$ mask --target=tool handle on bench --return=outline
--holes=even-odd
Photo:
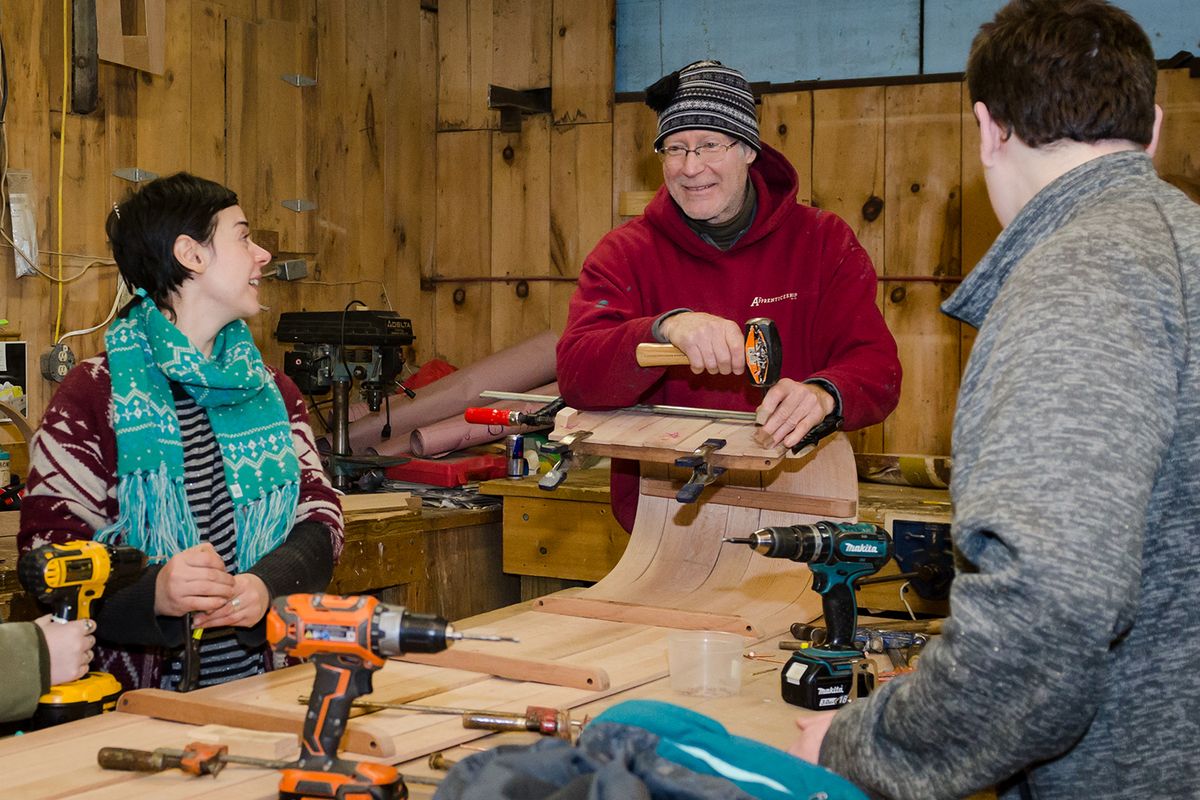
[[[669,344],[641,343],[636,346],[636,358],[639,365],[645,367],[654,366],[685,365],[690,363],[688,357],[678,348]]]

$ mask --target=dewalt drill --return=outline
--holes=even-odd
[[[854,582],[879,570],[891,559],[892,543],[886,530],[873,524],[820,521],[815,523],[763,528],[744,538],[725,538],[724,542],[743,543],[770,558],[785,558],[810,565],[813,576],[813,589],[821,594],[827,633],[825,641],[819,646],[794,651],[781,675],[781,693],[785,702],[816,710],[836,709],[856,695],[865,695],[873,689],[873,675],[861,668],[866,665],[864,654],[854,644],[857,619],[857,608],[854,591]]]
[[[279,795],[282,800],[402,800],[408,796],[407,788],[395,767],[371,762],[356,762],[338,758],[337,751],[354,699],[372,691],[372,674],[384,666],[389,656],[411,653],[435,653],[446,649],[453,640],[516,641],[507,637],[458,633],[445,619],[431,615],[411,613],[404,607],[387,605],[370,596],[339,596],[324,594],[295,594],[276,600],[267,618],[267,636],[275,651],[307,660],[315,666],[316,674],[301,739],[301,752],[297,763],[282,770]]]
[[[47,545],[25,552],[18,564],[18,576],[23,586],[35,599],[51,607],[54,620],[62,622],[91,618],[91,604],[106,592],[132,582],[143,572],[147,559],[140,550],[126,546],[109,545],[87,539],[60,544]],[[52,686],[40,699],[32,721],[32,727],[41,728],[113,710],[122,687],[111,674],[93,671],[78,680]]]

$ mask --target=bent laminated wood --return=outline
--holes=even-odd
[[[635,458],[641,461],[641,487],[636,523],[624,556],[606,577],[588,589],[560,593],[534,602],[540,610],[561,614],[684,628],[726,630],[760,640],[781,633],[795,620],[814,617],[820,612],[820,597],[810,590],[811,573],[806,565],[762,557],[748,548],[721,543],[725,536],[742,536],[761,527],[811,522],[821,518],[852,521],[857,513],[857,485],[853,454],[845,435],[830,436],[812,451],[794,458],[782,448],[762,445],[755,425],[746,421],[681,417],[628,411],[588,412],[566,409],[558,415],[552,440],[586,431],[589,435],[576,437],[572,448],[582,454]],[[710,454],[708,463],[728,470],[702,492],[697,503],[680,504],[673,493],[687,473],[670,465],[711,437],[725,440],[726,444]]]

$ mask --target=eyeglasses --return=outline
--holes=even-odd
[[[680,163],[686,160],[687,153],[694,153],[700,162],[706,164],[712,164],[722,159],[730,148],[740,143],[735,141],[727,144],[714,142],[705,142],[694,148],[688,148],[678,144],[657,148],[655,151],[663,162]]]

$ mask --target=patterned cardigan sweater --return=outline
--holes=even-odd
[[[111,378],[106,354],[83,361],[69,374],[56,393],[30,446],[30,474],[22,506],[18,544],[21,552],[50,543],[92,538],[94,532],[112,523],[118,517],[116,439],[111,416]],[[340,503],[321,466],[302,395],[290,379],[272,370],[289,415],[293,440],[301,471],[300,497],[291,531],[285,541],[248,571],[263,579],[272,598],[288,593],[322,591],[328,584],[345,538]],[[161,565],[151,565],[135,583],[105,595],[94,607],[98,642],[92,668],[112,673],[126,689],[160,686],[164,657],[182,647],[185,638],[184,619],[154,614],[155,584]],[[263,647],[264,665],[269,670],[272,660],[266,646],[264,621],[251,628],[236,630],[245,647]]]

